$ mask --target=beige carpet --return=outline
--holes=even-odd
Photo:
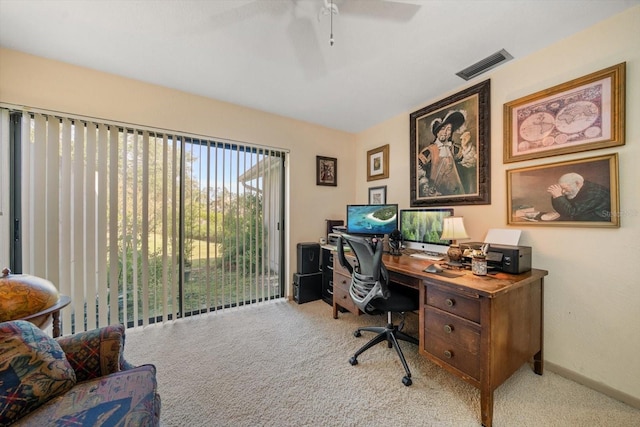
[[[401,343],[412,371],[413,385],[407,388],[401,382],[404,372],[394,351],[381,344],[361,355],[357,367],[348,363],[349,357],[371,334],[356,339],[351,332],[359,325],[384,323],[384,318],[341,314],[338,320],[332,319],[330,306],[320,300],[301,305],[282,300],[177,321],[171,324],[151,326],[127,332],[125,356],[133,364],[154,363],[158,370],[159,391],[162,399],[162,426],[171,426],[480,426],[479,391],[421,357],[415,345]],[[495,391],[494,426],[640,426],[640,411],[548,371],[542,376],[535,375],[528,366],[524,366]],[[405,331],[417,333],[417,315],[409,314]]]

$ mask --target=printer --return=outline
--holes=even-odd
[[[501,271],[512,274],[520,274],[531,270],[531,262],[532,248],[528,246],[514,246],[508,245],[488,244],[488,248],[486,253],[487,265],[490,269]],[[463,253],[463,262],[470,264],[473,250],[478,250],[485,244],[481,242],[472,242],[468,243],[460,243],[460,247]]]

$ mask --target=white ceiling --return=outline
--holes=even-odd
[[[350,132],[359,132],[403,112],[419,108],[447,93],[486,79],[484,74],[467,83],[455,73],[504,48],[517,60],[637,4],[638,0],[334,0],[340,13],[333,16],[334,46],[328,45],[331,26],[330,15],[319,14],[324,0],[0,0],[0,46],[115,74]]]

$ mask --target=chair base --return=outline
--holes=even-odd
[[[402,381],[405,386],[412,385],[411,373],[398,341],[404,341],[418,345],[418,339],[401,332],[399,327],[393,324],[391,320],[391,313],[388,313],[388,324],[383,327],[365,327],[359,328],[354,332],[354,336],[359,337],[363,331],[376,333],[377,335],[358,350],[349,361],[351,365],[358,365],[357,357],[364,352],[375,345],[385,341],[388,343],[388,347],[395,349],[405,370],[405,376]]]

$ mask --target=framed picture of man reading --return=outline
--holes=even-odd
[[[490,204],[490,149],[489,145],[490,127],[490,79],[476,85],[410,114],[410,206],[421,206],[483,204]]]

